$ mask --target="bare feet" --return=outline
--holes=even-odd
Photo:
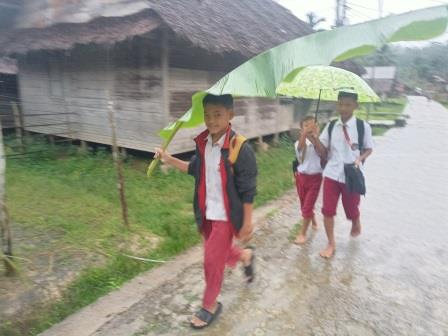
[[[196,327],[203,327],[207,325],[208,324],[204,321],[203,321],[197,317],[195,316],[194,315],[191,321],[191,324],[195,326]]]
[[[321,251],[320,254],[320,256],[327,259],[332,257],[334,255],[335,249],[335,245],[333,245],[329,244],[326,249]]]
[[[354,222],[352,225],[351,233],[350,233],[352,237],[356,237],[360,235],[361,233],[361,226],[360,222]]]
[[[306,241],[307,240],[305,235],[303,234],[299,234],[296,238],[294,242],[294,244],[304,244]]]

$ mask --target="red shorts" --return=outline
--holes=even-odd
[[[351,192],[348,191],[345,184],[326,177],[325,176],[323,184],[323,203],[322,212],[325,217],[334,217],[336,214],[337,205],[339,200],[339,196],[342,195],[342,202],[347,219],[351,220],[355,220],[359,218],[360,214],[359,210],[360,200],[360,194]]]
[[[322,180],[322,174],[314,174],[312,175],[296,173],[295,175],[297,192],[299,197],[301,210],[303,218],[312,218],[314,215],[314,207],[319,193]]]

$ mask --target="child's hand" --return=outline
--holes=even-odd
[[[320,124],[316,123],[314,129],[313,135],[317,138],[319,138],[320,130],[319,125]]]
[[[242,228],[241,229],[238,233],[237,237],[242,243],[246,243],[251,240],[253,233],[253,224],[251,223],[244,223]]]
[[[159,159],[163,162],[167,161],[168,158],[169,160],[170,155],[164,150],[160,148],[155,148],[154,160],[155,159]]]

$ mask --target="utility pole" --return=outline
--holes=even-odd
[[[375,88],[375,76],[377,59],[376,55],[373,59],[373,62],[371,70],[372,70],[371,75],[370,84],[373,89]],[[383,8],[384,0],[378,0],[378,17],[381,18],[383,14]],[[373,103],[369,103],[367,111],[367,120],[370,120],[370,117]],[[378,53],[378,51],[375,52]]]
[[[346,21],[346,11],[347,7],[346,0],[336,0],[336,10],[335,27],[339,27],[344,25]]]

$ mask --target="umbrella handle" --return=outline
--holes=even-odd
[[[321,90],[320,88],[319,93],[316,109],[315,114],[315,121],[317,122],[318,113],[319,109],[320,102],[322,89]]]

